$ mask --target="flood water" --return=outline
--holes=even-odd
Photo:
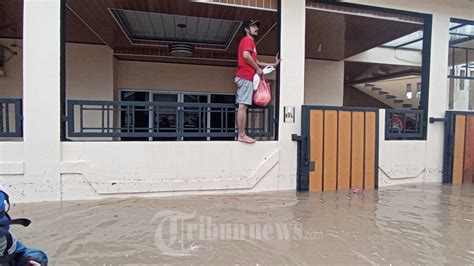
[[[130,263],[153,264],[161,263],[192,264],[348,264],[474,264],[474,185],[452,186],[428,184],[417,184],[363,191],[356,195],[348,191],[313,193],[281,192],[208,196],[195,196],[160,198],[136,198],[75,202],[20,204],[12,206],[11,217],[30,217],[33,221],[29,228],[12,227],[14,234],[29,246],[41,248],[47,252],[53,264],[115,264]]]

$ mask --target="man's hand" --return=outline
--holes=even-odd
[[[275,67],[278,66],[282,59],[280,58],[279,57],[279,53],[277,53],[275,57],[275,61],[274,65]]]
[[[260,68],[259,67],[256,71],[256,74],[261,75],[263,74],[263,70]]]

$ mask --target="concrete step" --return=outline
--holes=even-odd
[[[398,99],[394,99],[394,103],[402,103],[405,101]]]
[[[386,99],[395,99],[396,97],[397,96],[391,95],[386,95]]]
[[[389,92],[383,91],[379,91],[380,96],[381,95],[385,95],[389,94]]]
[[[363,87],[367,88],[371,88],[375,86],[374,84],[367,83],[363,85],[365,86]]]

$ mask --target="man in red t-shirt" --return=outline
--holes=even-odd
[[[255,39],[258,35],[258,30],[261,22],[257,20],[248,20],[243,23],[243,31],[245,35],[240,42],[238,50],[238,68],[235,74],[235,82],[237,86],[237,92],[236,101],[239,106],[238,109],[237,119],[238,135],[238,141],[246,143],[255,143],[256,140],[246,135],[245,129],[248,106],[252,105],[253,87],[253,83],[254,75],[257,74],[262,75],[263,73],[261,67],[272,66],[277,66],[281,60],[276,54],[275,63],[266,63],[258,61],[257,56],[257,52],[255,43]]]

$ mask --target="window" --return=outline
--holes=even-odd
[[[417,31],[397,39],[389,42],[383,45],[383,47],[391,48],[416,50],[418,51],[422,51],[423,47],[423,30],[418,30],[420,31]]]
[[[448,85],[449,95],[449,109],[462,110],[460,111],[473,110],[474,92],[474,77],[472,72],[474,72],[474,21],[470,21],[451,19],[450,30],[449,50],[448,75],[449,81]]]
[[[421,98],[421,92],[422,88],[421,83],[417,83],[417,87],[416,98],[419,99]]]
[[[191,132],[195,133],[203,131],[207,131],[208,126],[207,108],[191,107],[183,107],[184,111],[183,116],[184,116],[183,125],[183,130],[186,132]],[[203,95],[195,94],[182,94],[182,102],[187,103],[208,103],[209,95],[207,94]],[[186,137],[182,140],[206,140],[206,137]]]
[[[236,122],[236,117],[235,113],[228,113],[224,115],[220,112],[219,108],[212,108],[210,118],[210,127],[212,132],[218,132],[226,128],[235,128]],[[210,94],[210,103],[226,104],[230,104],[235,103],[235,95],[214,94]],[[233,137],[213,137],[212,140],[233,140]]]
[[[159,126],[153,129],[162,132],[172,133],[177,131],[177,110],[176,106],[160,106],[157,111],[157,115],[153,118],[151,127]],[[174,103],[178,103],[178,94],[174,93],[167,94],[161,93],[152,93],[152,102]],[[153,140],[175,140],[175,137],[161,137],[159,138],[153,138]]]
[[[149,112],[146,107],[136,107],[133,113],[133,116],[127,115],[126,111],[121,111],[121,127],[120,127],[122,131],[127,131],[127,125],[134,125],[136,132],[147,132],[149,125]],[[149,93],[145,92],[121,91],[121,100],[126,101],[149,102]],[[136,137],[132,138],[122,138],[122,140],[133,141],[141,141],[148,140],[148,138],[141,138]]]
[[[222,112],[223,109],[218,107],[212,108],[206,107],[198,104],[216,103],[229,104],[235,104],[235,95],[224,94],[167,92],[137,91],[121,91],[121,101],[161,102],[162,103],[155,112],[155,117],[152,117],[153,112],[148,107],[136,108],[131,117],[127,117],[126,112],[122,110],[121,121],[121,129],[125,130],[130,118],[138,132],[156,131],[162,133],[176,134],[180,130],[185,133],[216,132],[226,132],[229,130],[235,130],[235,112]],[[185,140],[233,140],[235,137],[185,137],[165,136],[167,137],[143,138],[121,138],[124,140],[137,140],[141,141],[146,140],[162,141]],[[180,107],[175,103],[195,103],[196,105]]]
[[[411,100],[413,97],[412,87],[410,83],[406,85],[406,98]]]

